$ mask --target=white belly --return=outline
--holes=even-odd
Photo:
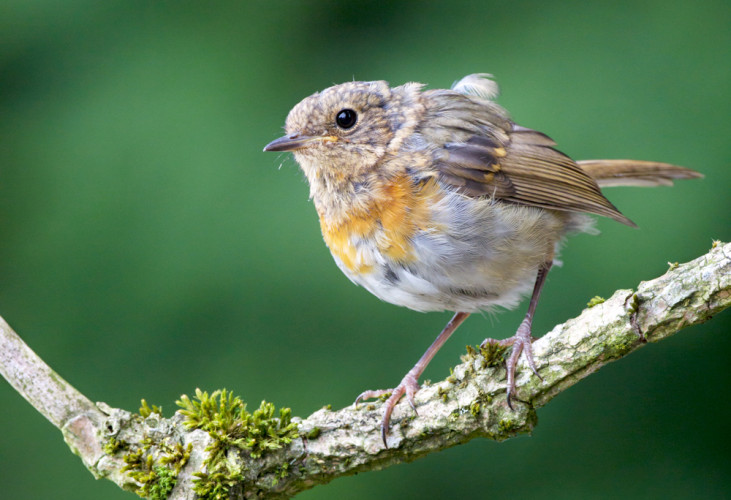
[[[591,218],[581,214],[571,214],[485,200],[465,199],[457,194],[445,200],[443,205],[435,208],[434,226],[419,232],[411,239],[412,257],[409,262],[397,263],[381,255],[374,246],[362,241],[353,241],[363,261],[373,266],[371,272],[354,275],[339,261],[339,266],[352,281],[362,286],[384,301],[420,311],[439,311],[443,310],[474,312],[500,306],[507,308],[515,307],[524,295],[532,289],[538,269],[545,261],[552,261],[556,248],[566,231],[573,229],[586,230],[590,225]]]

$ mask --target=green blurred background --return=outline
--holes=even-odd
[[[290,155],[263,153],[262,146],[279,136],[288,110],[311,92],[348,80],[420,81],[440,88],[471,72],[493,72],[504,90],[500,101],[520,124],[549,133],[574,159],[624,157],[672,162],[701,170],[707,178],[658,189],[615,188],[607,196],[641,227],[636,231],[605,219],[597,221],[602,235],[573,237],[561,255],[565,265],[551,272],[534,326],[537,334],[579,313],[593,295],[607,295],[663,273],[669,261],[687,261],[707,251],[713,239],[730,240],[731,7],[728,1],[506,2],[238,2],[44,1],[4,0],[0,6],[0,313],[56,371],[93,400],[136,411],[142,396],[172,415],[179,394],[227,387],[255,405],[264,398],[304,416],[326,404],[345,407],[363,390],[394,386],[419,357],[450,315],[422,314],[382,303],[341,276],[324,245],[304,179]],[[300,495],[302,499],[369,498],[730,498],[731,458],[727,433],[731,315],[726,314],[601,370],[541,410],[535,434],[499,444],[481,439],[409,464],[338,480]],[[2,498],[134,499],[107,481],[95,481],[65,446],[59,433],[2,381],[0,385],[0,459]],[[526,305],[514,312],[469,319],[425,372],[432,380],[443,379],[469,343],[513,334]]]

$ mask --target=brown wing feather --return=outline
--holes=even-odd
[[[552,147],[555,143],[546,134],[513,125],[511,130],[507,131],[508,141],[500,141],[494,137],[477,135],[462,143],[446,144],[438,166],[442,180],[456,187],[469,196],[489,196],[520,204],[558,210],[592,213],[609,217],[627,225],[634,226],[631,220],[620,213],[602,194],[595,180],[570,158]]]

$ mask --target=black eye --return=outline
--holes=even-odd
[[[354,126],[357,120],[357,114],[354,110],[350,109],[342,109],[336,116],[336,122],[337,126],[343,129],[348,129]]]

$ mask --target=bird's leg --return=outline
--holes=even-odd
[[[512,410],[511,398],[515,396],[515,374],[517,362],[523,352],[532,371],[538,378],[542,380],[537,370],[532,351],[532,342],[534,339],[531,334],[532,322],[534,314],[541,291],[547,275],[552,265],[552,261],[548,261],[542,265],[538,270],[537,276],[527,313],[514,336],[503,340],[485,339],[480,346],[484,347],[488,344],[496,344],[502,346],[513,346],[512,352],[507,362],[507,403]]]
[[[405,393],[411,408],[416,412],[414,397],[420,388],[418,379],[437,352],[462,322],[468,317],[470,313],[457,312],[412,369],[405,376],[395,389],[365,391],[356,398],[356,406],[361,400],[379,397],[391,393],[390,397],[386,401],[384,407],[384,413],[381,424],[381,435],[384,446],[388,447],[386,439],[391,415],[394,407]]]

